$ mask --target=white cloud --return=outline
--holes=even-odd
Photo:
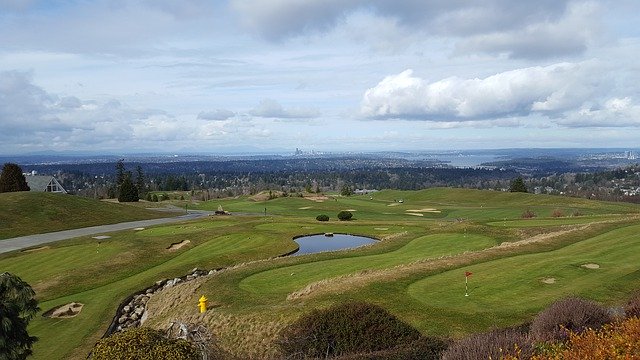
[[[555,120],[557,124],[569,127],[640,127],[640,104],[635,103],[628,97],[623,98],[613,98],[608,100],[601,106],[597,108],[582,108],[578,110],[570,112],[565,117]]]
[[[319,116],[320,112],[314,109],[300,108],[291,108],[285,109],[276,101],[272,99],[263,99],[257,107],[249,111],[249,114],[257,117],[274,118],[296,119],[315,118]]]
[[[212,120],[217,121],[226,120],[235,116],[236,115],[233,111],[222,109],[215,109],[217,110],[209,111],[204,111],[199,113],[198,115],[198,119],[207,120]]]
[[[499,118],[511,116],[524,116],[537,112],[553,115],[580,106],[591,96],[598,91],[599,76],[591,71],[593,67],[590,63],[561,63],[544,67],[532,67],[503,72],[481,79],[464,79],[452,77],[432,82],[413,76],[412,70],[407,70],[399,74],[385,77],[379,84],[365,92],[361,105],[361,114],[366,117],[380,119],[398,118],[435,121],[458,121]]]

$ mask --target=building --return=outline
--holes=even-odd
[[[25,174],[26,181],[31,191],[47,192],[58,193],[67,193],[67,192],[56,178],[52,176],[29,174]]]

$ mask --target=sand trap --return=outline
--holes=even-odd
[[[85,304],[74,302],[56,307],[55,307],[42,314],[43,317],[56,318],[69,318],[77,316],[81,311],[84,305]]]
[[[413,213],[409,212],[411,213],[407,213],[407,215],[420,216],[421,216],[421,217],[425,215],[422,213]]]
[[[299,210],[305,210],[313,208],[310,206],[305,206],[307,207],[300,207]]]
[[[171,244],[167,249],[167,250],[172,251],[179,249],[185,246],[190,243],[190,240],[184,240],[183,242]]]
[[[358,210],[352,209],[348,209],[343,211],[355,212]]]
[[[137,227],[139,228],[135,228],[132,230],[137,231],[141,231],[146,229],[143,227]]]
[[[542,283],[549,284],[553,284],[557,281],[556,280],[555,278],[545,278],[541,280]]]
[[[384,231],[389,229],[387,228],[374,228],[374,230],[381,230]]]
[[[25,252],[26,253],[39,251],[43,250],[50,249],[50,246],[44,246],[36,248],[22,250],[21,252]]]
[[[423,213],[427,212],[428,213],[440,213],[441,211],[436,209],[430,208],[425,208],[421,209],[409,209],[404,211],[410,212]]]
[[[111,238],[111,236],[101,235],[99,236],[95,236],[92,238],[100,240]]]
[[[601,265],[593,263],[589,263],[587,264],[580,265],[584,268],[591,269],[599,269]]]
[[[393,206],[397,206],[401,204],[399,203],[390,203],[392,204],[388,204],[387,206],[392,207]]]
[[[323,201],[330,199],[326,196],[304,196],[305,199],[317,202],[325,202]]]

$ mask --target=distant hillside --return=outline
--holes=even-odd
[[[69,195],[33,192],[14,192],[12,193],[0,193],[0,239],[56,231],[99,225],[155,218],[166,217],[166,214],[127,205],[102,202],[91,199]]]

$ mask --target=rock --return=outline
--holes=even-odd
[[[130,312],[131,308],[131,306],[129,305],[127,305],[123,307],[123,312],[126,313]]]
[[[131,315],[131,320],[138,320],[138,315],[135,313]]]
[[[138,315],[139,316],[141,316],[144,312],[144,307],[140,306],[138,308],[137,306],[134,313]]]
[[[187,275],[186,277],[186,281],[191,281],[195,279],[196,278],[192,275]]]
[[[127,319],[128,318],[124,315],[122,316],[118,319],[118,323],[121,324],[123,324]]]
[[[191,273],[195,273],[201,270],[197,268],[197,267],[193,269],[192,268]]]
[[[216,273],[216,270],[210,270],[208,273],[208,275],[212,275]]]
[[[151,288],[148,288],[145,293],[147,294],[151,294],[155,291]]]

